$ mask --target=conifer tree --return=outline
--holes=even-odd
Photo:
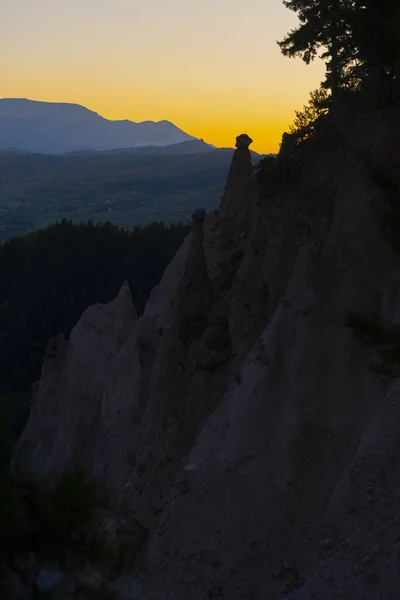
[[[290,57],[300,57],[308,64],[319,55],[326,60],[326,78],[322,85],[331,90],[332,105],[348,90],[359,92],[363,90],[363,85],[366,81],[387,100],[392,100],[399,96],[400,81],[400,3],[396,0],[283,0],[284,5],[298,15],[300,23],[297,27],[289,32],[282,41],[278,42],[283,54]]]
[[[301,111],[295,111],[295,117],[293,122],[289,129],[290,134],[294,135],[297,144],[298,144],[312,137],[314,133],[314,126],[318,118],[325,114],[328,110],[330,103],[330,99],[326,90],[322,86],[310,93],[308,104],[304,106]]]
[[[396,0],[354,0],[354,7],[354,34],[355,44],[357,48],[359,63],[364,65],[364,77],[372,80],[372,84],[380,91],[380,97],[389,103],[399,97],[400,59],[400,3]]]
[[[349,47],[348,41],[349,33],[349,11],[351,7],[351,0],[283,0],[284,6],[297,13],[300,23],[298,27],[290,31],[282,41],[278,42],[283,54],[290,57],[300,57],[308,64],[318,56],[318,51],[322,50],[321,58],[326,59],[327,63],[327,73],[325,85],[330,88],[333,103],[335,103],[339,95],[341,84],[343,68],[349,57],[343,51]]]

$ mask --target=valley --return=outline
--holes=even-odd
[[[91,153],[57,156],[6,152],[0,153],[0,241],[44,227],[53,222],[66,218],[75,222],[91,220],[95,223],[109,221],[128,229],[154,221],[175,222],[187,222],[193,210],[203,206],[207,211],[216,208],[223,191],[232,153],[230,149],[209,150],[190,154],[168,154],[147,149],[140,152],[130,151]]]

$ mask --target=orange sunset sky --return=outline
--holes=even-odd
[[[253,149],[263,153],[277,151],[282,133],[292,121],[295,111],[307,102],[309,93],[323,78],[324,66],[320,59],[308,67],[301,61],[282,57],[276,41],[297,23],[296,15],[284,7],[280,0],[0,0],[1,13],[0,26],[0,97],[23,97],[37,100],[79,103],[110,119],[129,119],[135,121],[168,119],[192,135],[219,146],[232,145],[237,134],[247,132],[254,140]]]

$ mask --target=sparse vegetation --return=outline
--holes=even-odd
[[[106,302],[114,298],[126,278],[129,282],[134,302],[140,314],[151,290],[159,281],[165,268],[189,231],[186,225],[165,226],[162,222],[129,232],[109,223],[95,225],[91,222],[77,225],[65,220],[38,232],[12,239],[0,245],[0,548],[0,564],[4,565],[7,573],[15,573],[15,562],[24,565],[32,554],[37,563],[54,562],[62,569],[73,560],[80,567],[86,560],[102,569],[118,571],[133,563],[145,542],[129,532],[109,540],[99,527],[98,518],[103,509],[111,509],[106,491],[78,470],[65,471],[54,486],[45,481],[29,482],[9,477],[9,467],[14,445],[26,422],[30,408],[31,385],[40,375],[40,367],[48,338],[63,330],[67,336],[85,308],[96,302]],[[0,597],[3,584],[0,571]],[[23,569],[15,575],[25,577]]]
[[[308,104],[302,107],[304,108],[300,111],[295,111],[295,117],[293,122],[289,129],[289,133],[291,134],[296,145],[298,145],[310,139],[314,136],[317,119],[328,112],[330,104],[330,97],[326,89],[322,87],[311,92]]]
[[[364,315],[354,312],[349,312],[346,318],[346,325],[352,329],[357,340],[363,343],[376,348],[377,355],[371,364],[371,368],[376,371],[381,372],[395,376],[400,376],[400,325],[389,325],[383,322],[382,318],[377,313],[370,315]]]
[[[386,342],[387,331],[380,316],[376,313],[367,316],[351,311],[346,315],[346,325],[352,329],[357,340],[358,340],[366,344],[375,346]]]
[[[138,555],[147,541],[147,530],[138,523],[119,534],[114,541],[101,533],[98,517],[102,512],[111,510],[112,505],[111,496],[106,488],[95,481],[76,468],[66,470],[55,483],[51,484],[44,480],[28,481],[11,477],[9,473],[9,463],[12,447],[7,434],[10,428],[10,420],[0,421],[0,436],[4,449],[4,460],[1,465],[0,478],[0,564],[8,571],[13,572],[16,564],[24,564],[32,555],[38,563],[54,562],[62,569],[79,568],[84,564],[88,563],[106,572],[117,574],[126,568],[134,566]],[[100,600],[115,598],[107,586],[103,585],[99,590],[93,592],[90,597]],[[0,570],[0,595],[7,585]],[[17,570],[17,575],[24,576],[22,571]]]
[[[398,252],[400,252],[400,177],[389,168],[379,165],[373,164],[369,156],[365,156],[364,162],[368,170],[371,179],[376,186],[380,188],[383,196],[383,205],[378,208],[379,217],[383,228],[393,247]]]
[[[4,476],[0,480],[0,528],[2,533],[0,544],[0,559],[5,565],[16,556],[23,556],[32,551],[39,559],[65,561],[70,554],[99,562],[104,556],[105,549],[93,529],[95,511],[107,505],[107,497],[106,492],[77,469],[65,472],[54,486],[42,481],[38,482],[23,482]]]
[[[103,583],[102,583],[99,589],[93,595],[93,600],[116,600],[117,596],[116,592],[112,590]]]
[[[0,477],[8,471],[9,466],[12,455],[13,446],[27,419],[29,414],[30,406],[29,394],[23,392],[7,393],[6,395],[0,397]]]

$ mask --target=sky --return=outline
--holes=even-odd
[[[283,133],[293,120],[294,112],[306,103],[310,92],[318,86],[324,75],[324,65],[320,59],[308,66],[299,59],[283,58],[276,42],[297,24],[296,15],[283,6],[282,0],[0,0],[0,97],[21,97],[35,100],[79,103],[109,119],[152,120],[170,120],[188,133],[218,146],[233,146],[237,135],[247,133],[254,139],[253,149],[260,152],[277,151]]]

